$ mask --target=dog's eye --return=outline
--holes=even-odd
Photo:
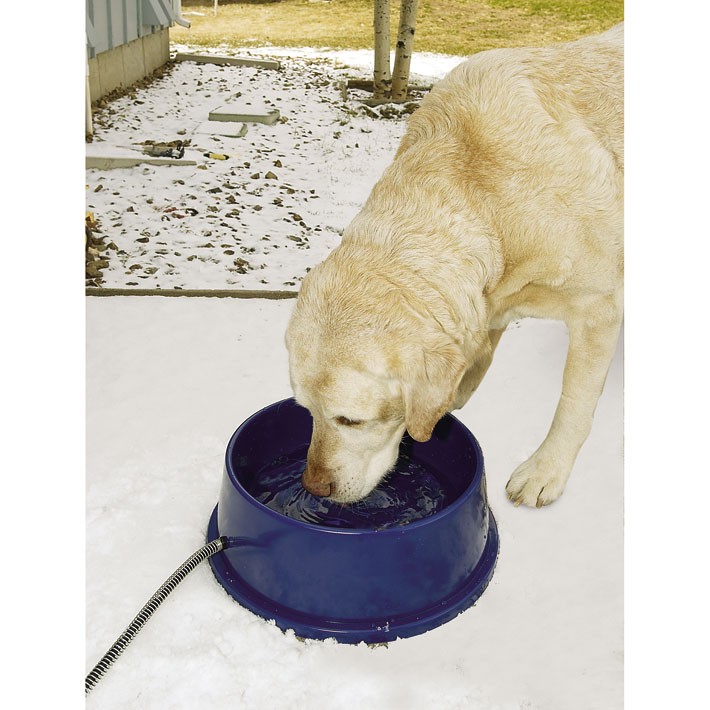
[[[354,420],[343,416],[336,416],[335,419],[336,423],[343,426],[350,426],[348,427],[360,425],[362,422],[358,420]]]

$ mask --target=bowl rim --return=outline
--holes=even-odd
[[[437,523],[452,514],[474,493],[480,488],[485,472],[482,450],[479,443],[471,431],[459,419],[448,411],[439,421],[449,418],[462,429],[465,436],[472,445],[477,461],[473,476],[469,484],[453,502],[434,514],[408,524],[380,529],[374,528],[340,528],[332,526],[315,524],[295,519],[272,509],[255,499],[240,482],[231,465],[232,454],[241,431],[268,410],[287,403],[308,409],[297,403],[294,397],[288,397],[265,406],[252,414],[239,425],[230,438],[225,455],[225,470],[232,485],[247,502],[261,512],[283,524],[309,529],[320,533],[340,535],[353,535],[374,534],[378,535],[401,534],[408,530],[413,530]]]

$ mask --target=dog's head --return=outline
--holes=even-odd
[[[401,438],[406,429],[416,441],[428,441],[435,425],[450,406],[466,366],[460,347],[447,336],[436,322],[410,303],[401,289],[377,278],[347,278],[348,262],[336,265],[338,254],[314,269],[305,279],[286,334],[291,380],[296,400],[311,411],[313,419],[313,433],[302,483],[310,492],[342,502],[354,502],[366,496],[395,464]]]

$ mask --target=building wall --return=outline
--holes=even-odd
[[[180,0],[86,0],[86,21],[87,49],[89,58],[93,58],[100,53],[130,42],[138,38],[152,34],[169,27],[180,13]]]
[[[125,88],[137,82],[167,62],[169,58],[169,32],[166,28],[157,32],[100,53],[94,58],[88,60],[89,81],[90,93],[92,102],[119,88]]]
[[[126,87],[137,82],[169,60],[169,29],[176,17],[180,17],[180,0],[86,0],[86,32],[87,46],[89,101],[93,102],[115,89]]]

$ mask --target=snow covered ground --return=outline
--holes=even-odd
[[[490,586],[475,606],[439,629],[380,648],[311,641],[303,643],[239,607],[219,586],[206,562],[181,584],[88,698],[88,708],[305,710],[314,706],[340,710],[369,707],[378,710],[570,710],[613,710],[622,706],[623,507],[621,346],[613,364],[591,436],[582,451],[563,498],[541,511],[513,507],[504,496],[507,475],[534,449],[545,434],[559,394],[566,343],[565,328],[552,322],[526,321],[506,332],[481,390],[458,415],[480,440],[486,462],[489,499],[500,529],[502,551]],[[283,334],[293,302],[231,299],[116,297],[87,300],[87,673],[165,578],[205,540],[207,522],[219,495],[224,452],[231,433],[250,413],[290,394]]]
[[[115,101],[97,115],[94,142],[87,147],[90,155],[139,155],[143,141],[191,141],[183,157],[197,162],[187,166],[153,166],[87,171],[87,207],[99,222],[109,248],[104,253],[109,261],[101,286],[127,288],[207,288],[297,290],[300,279],[338,243],[342,229],[348,224],[391,159],[404,130],[406,113],[384,120],[372,116],[356,98],[369,95],[351,89],[344,100],[340,85],[350,78],[368,78],[371,52],[270,51],[268,55],[281,60],[281,70],[182,62],[155,84]],[[281,120],[272,126],[249,122],[247,135],[237,138],[199,132],[213,110],[227,104],[280,110]],[[413,63],[413,82],[431,84],[463,58],[422,54]],[[213,131],[220,131],[235,124],[211,122]],[[205,157],[209,153],[228,156],[226,160]],[[222,48],[213,52],[225,55],[236,53]]]
[[[298,640],[243,609],[224,593],[205,562],[175,591],[89,697],[87,708],[304,710],[308,708],[395,710],[614,710],[622,706],[623,636],[623,508],[622,343],[618,349],[593,426],[562,499],[541,511],[512,507],[503,490],[511,470],[532,452],[546,434],[559,394],[566,346],[565,327],[553,322],[525,321],[508,328],[482,387],[458,416],[480,440],[486,461],[489,501],[500,527],[501,551],[493,581],[476,606],[434,631],[377,648]],[[205,540],[207,521],[218,498],[225,447],[234,428],[261,406],[290,395],[283,335],[293,301],[136,297],[88,298],[86,315],[87,457],[86,671],[96,662],[164,579]],[[299,59],[285,60],[283,73],[182,64],[160,84],[118,102],[108,125],[97,128],[97,142],[121,145],[147,139],[172,140],[204,119],[204,113],[238,91],[273,100],[290,119],[273,127],[250,127],[247,137],[199,145],[229,153],[231,160],[206,162],[206,169],[158,168],[87,172],[87,201],[112,241],[129,256],[107,269],[105,285],[174,288],[294,288],[307,267],[324,257],[391,157],[405,124],[347,114],[331,86],[308,87],[298,78],[309,62],[306,50]],[[216,220],[226,221],[225,182],[237,185],[241,219],[224,232],[254,268],[234,275],[220,234],[204,261],[186,257],[199,252]],[[196,205],[195,221],[172,219],[164,208]],[[270,185],[249,176],[269,169],[279,177]],[[448,60],[414,70],[432,78]],[[296,233],[288,211],[300,213],[307,227]],[[275,85],[277,75],[299,86],[292,92]],[[171,261],[157,250],[179,251],[185,258]],[[330,77],[350,71],[321,64]],[[149,242],[135,242],[140,229],[150,230]],[[287,237],[308,237],[308,249]]]

